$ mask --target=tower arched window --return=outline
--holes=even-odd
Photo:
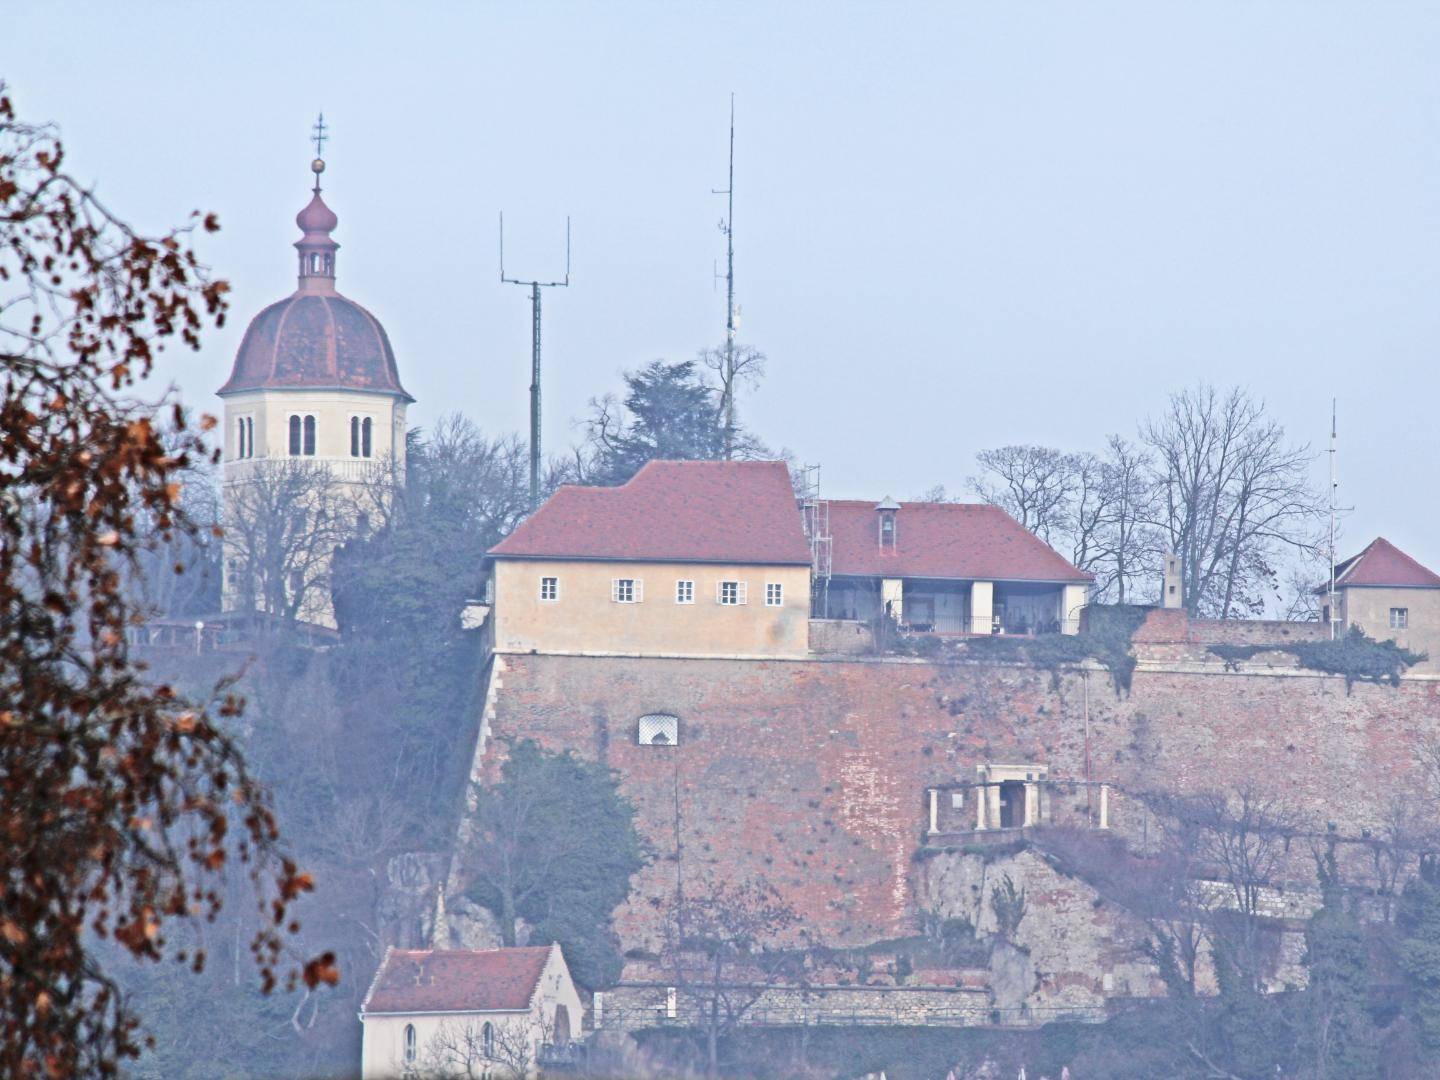
[[[237,419],[236,444],[236,450],[234,456],[237,459],[242,459],[246,457],[246,421],[243,417]]]
[[[290,415],[288,423],[288,451],[291,456],[299,456],[302,452],[302,418],[297,415]]]
[[[303,452],[305,456],[314,456],[316,452],[316,419],[313,415],[304,416],[303,424],[304,438],[304,447]]]
[[[361,456],[369,459],[372,455],[372,436],[373,422],[370,417],[365,417],[361,424]]]
[[[360,418],[355,416],[350,417],[350,453],[352,457],[356,457],[360,456]]]
[[[244,440],[244,451],[243,456],[249,458],[254,456],[253,417],[246,417],[244,420],[245,435]]]
[[[403,1042],[403,1056],[405,1065],[414,1065],[417,1055],[417,1037],[416,1030],[413,1024],[407,1024],[404,1029]]]
[[[483,1026],[482,1031],[482,1052],[484,1057],[489,1058],[493,1058],[495,1053],[495,1043],[494,1030],[493,1026],[490,1022],[486,1022]]]

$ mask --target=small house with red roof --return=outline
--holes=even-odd
[[[490,631],[496,652],[748,658],[802,658],[809,655],[811,549],[784,461],[650,461],[625,484],[615,487],[563,486],[487,555],[493,611]]]
[[[1077,632],[1093,576],[1079,570],[999,507],[978,504],[900,503],[888,498],[877,504],[864,501],[828,501],[818,513],[828,519],[830,579],[817,590],[817,615],[827,618],[869,620],[886,611],[904,627],[944,634],[1031,633],[1049,631]]]
[[[472,950],[387,950],[361,1006],[362,1038],[361,1080],[376,1080],[420,1075],[521,1077],[534,1075],[546,1054],[564,1057],[579,1031],[583,1007],[558,944],[546,946]]]
[[[1411,671],[1440,672],[1440,576],[1382,537],[1378,537],[1357,554],[1336,565],[1334,619],[1341,632],[1353,625],[1377,640],[1393,640],[1402,647],[1429,655],[1429,661],[1415,666]],[[1329,582],[1315,590],[1321,596],[1329,594]],[[1324,616],[1328,622],[1333,614],[1327,601]]]

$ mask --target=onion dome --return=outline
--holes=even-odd
[[[379,321],[364,308],[335,291],[336,253],[340,245],[330,237],[339,220],[321,197],[319,178],[325,163],[317,157],[311,166],[317,181],[310,201],[295,218],[303,236],[294,244],[299,254],[299,278],[296,293],[265,308],[252,320],[244,336],[228,380],[218,393],[222,395],[257,389],[349,389],[392,394],[413,401],[400,382],[391,343]]]

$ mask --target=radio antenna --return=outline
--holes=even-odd
[[[566,265],[564,278],[560,280],[543,281],[536,279],[530,280],[508,277],[505,271],[503,244],[503,210],[499,217],[500,282],[530,287],[532,311],[532,354],[530,398],[529,493],[531,512],[538,508],[540,497],[541,428],[541,394],[542,316],[541,289],[553,287],[568,287],[571,269],[571,231],[570,216],[566,217]]]
[[[734,255],[733,230],[735,126],[734,115],[734,95],[732,91],[730,104],[729,155],[727,189],[712,189],[712,193],[727,196],[727,212],[719,227],[727,242],[727,269],[725,277],[727,288],[726,335],[722,380],[723,457],[727,460],[732,459],[734,448],[735,416],[735,358],[736,312],[734,298]]]

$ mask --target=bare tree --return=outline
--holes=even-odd
[[[152,514],[145,517],[146,542],[128,583],[139,607],[149,616],[208,614],[219,610],[222,548],[221,531],[221,502],[211,463],[202,460],[183,470],[180,494],[180,509],[194,527],[186,530],[168,530]]]
[[[1054,448],[1024,445],[1013,445],[979,452],[977,462],[982,472],[970,478],[971,487],[983,501],[1002,508],[1024,527],[1049,544],[1060,539],[1070,527],[1074,464],[1071,457]]]
[[[719,403],[717,412],[724,434],[724,456],[727,460],[733,457],[745,458],[746,441],[751,440],[734,418],[739,389],[744,386],[757,387],[764,374],[767,360],[764,353],[752,346],[734,343],[701,349],[697,357],[702,368],[712,373]]]
[[[426,1044],[420,1058],[417,1076],[426,1080],[524,1080],[531,1076],[537,1060],[539,1047],[549,1041],[552,1033],[549,1027],[533,1013],[526,1016],[484,1020],[462,1019],[444,1021]]]
[[[719,1040],[738,1026],[768,990],[778,987],[803,987],[807,978],[807,949],[794,947],[793,930],[800,918],[767,882],[755,880],[738,885],[719,883],[678,896],[662,960],[681,995],[697,1007],[695,1021],[705,1037],[709,1074],[719,1071]]]
[[[1154,519],[1155,491],[1150,472],[1150,457],[1146,452],[1117,434],[1108,438],[1103,465],[1103,497],[1097,501],[1098,533],[1096,543],[1097,555],[1088,568],[1097,574],[1096,597],[1109,598],[1112,590],[1116,603],[1135,603],[1137,582],[1146,576],[1155,576],[1159,543],[1152,523]]]
[[[1288,444],[1283,427],[1267,414],[1264,403],[1237,386],[1223,392],[1205,383],[1172,395],[1167,411],[1142,425],[1142,440],[1154,453],[1158,511],[1154,521],[1181,562],[1183,604],[1191,614],[1228,618],[1261,611],[1274,584],[1279,558],[1316,548],[1321,502],[1308,476],[1311,455],[1308,446]]]
[[[355,499],[325,463],[296,459],[257,460],[240,479],[229,482],[226,493],[225,550],[230,590],[239,609],[264,613],[291,622],[329,606],[330,572],[335,549],[353,534],[357,526]]]

